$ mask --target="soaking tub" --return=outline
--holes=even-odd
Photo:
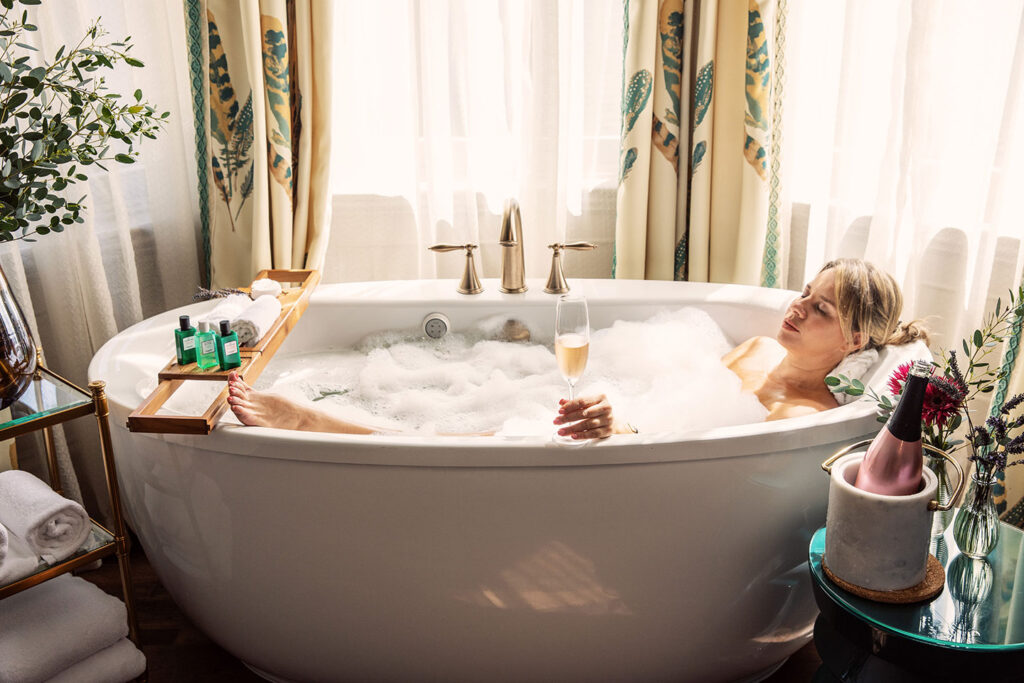
[[[307,433],[224,424],[207,437],[129,433],[125,419],[155,384],[155,374],[173,355],[173,330],[181,313],[199,315],[214,305],[205,301],[155,316],[122,332],[103,346],[90,364],[89,378],[107,380],[115,454],[127,515],[159,577],[184,612],[217,643],[267,679],[294,681],[729,681],[762,679],[809,640],[816,612],[806,563],[809,538],[824,522],[828,483],[818,466],[831,452],[878,431],[871,406],[864,401],[803,418],[711,429],[621,436],[579,447],[557,445],[542,437],[364,436]],[[278,355],[350,346],[372,331],[417,328],[428,312],[444,312],[455,331],[498,313],[552,329],[555,299],[535,280],[524,295],[501,294],[493,280],[478,297],[458,295],[452,280],[321,285]],[[588,296],[593,329],[620,319],[639,320],[665,309],[691,304],[707,311],[735,343],[755,334],[774,334],[793,292],[730,285],[606,280],[572,281],[573,291]]]

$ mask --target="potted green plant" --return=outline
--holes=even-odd
[[[132,164],[138,156],[136,145],[143,138],[155,138],[170,112],[160,112],[145,100],[140,89],[127,98],[109,90],[103,74],[120,67],[143,67],[142,62],[130,56],[131,39],[112,40],[96,19],[76,44],[60,46],[51,57],[42,56],[26,37],[37,29],[24,6],[40,5],[41,0],[0,0],[0,225],[0,242],[29,241],[80,222],[85,198],[71,199],[73,185],[85,180],[96,167],[105,170],[104,162]],[[35,369],[36,353],[30,330],[3,274],[0,269],[0,408],[8,406],[25,389]]]

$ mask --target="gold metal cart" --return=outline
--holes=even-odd
[[[6,585],[0,585],[0,600],[115,553],[119,566],[123,599],[127,610],[129,637],[141,651],[129,561],[129,542],[125,531],[108,419],[109,413],[104,381],[93,381],[86,391],[46,368],[40,362],[32,382],[22,395],[10,408],[11,417],[0,425],[0,441],[41,430],[45,445],[51,487],[62,494],[52,433],[52,426],[90,415],[95,415],[100,440],[113,524],[112,532],[92,519],[91,533],[81,548],[69,558],[51,566],[41,562],[35,573]],[[146,680],[145,672],[139,680]]]

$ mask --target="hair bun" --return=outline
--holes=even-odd
[[[928,332],[922,321],[918,320],[914,320],[906,323],[900,321],[897,325],[896,329],[886,341],[886,345],[902,345],[921,340],[927,344],[929,340]]]

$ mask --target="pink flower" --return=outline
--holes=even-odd
[[[899,396],[902,392],[903,386],[908,376],[912,363],[908,362],[899,366],[893,372],[888,380],[888,385],[889,393],[894,396]]]

